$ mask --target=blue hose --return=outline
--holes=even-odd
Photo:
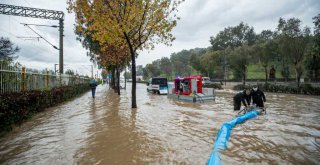
[[[256,110],[251,110],[253,111],[248,112],[229,121],[223,124],[219,131],[215,141],[214,144],[210,157],[207,162],[207,165],[219,165],[221,164],[221,160],[219,156],[219,151],[224,150],[227,148],[227,143],[229,139],[232,128],[238,124],[242,123],[247,120],[255,117],[259,115],[260,113],[260,112]]]

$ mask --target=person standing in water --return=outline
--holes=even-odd
[[[92,93],[92,97],[95,98],[95,93],[97,85],[97,81],[94,79],[93,79],[90,81],[90,85]]]
[[[266,98],[264,92],[259,89],[258,86],[254,86],[251,93],[253,104],[257,104],[255,105],[260,108],[264,108],[264,102],[266,102]]]
[[[233,99],[234,101],[234,111],[240,110],[241,106],[241,101],[242,103],[245,107],[248,107],[250,105],[251,99],[251,93],[249,89],[247,89],[242,92],[236,94]]]

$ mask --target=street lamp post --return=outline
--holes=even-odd
[[[59,64],[54,64],[54,69],[55,75],[57,71],[56,66]]]
[[[60,18],[59,21],[59,42],[60,40],[59,45],[59,65],[60,63],[59,72],[61,74],[63,74],[63,26],[64,28],[63,18]]]

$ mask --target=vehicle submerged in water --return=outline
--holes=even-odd
[[[191,75],[193,76],[189,76],[181,78],[177,78],[174,80],[174,84],[169,84],[168,89],[168,97],[171,98],[180,100],[184,101],[197,102],[214,101],[215,100],[215,96],[214,89],[212,88],[202,88],[202,76],[200,75]]]
[[[159,94],[167,94],[168,92],[168,87],[167,78],[156,77],[154,78],[149,79],[149,82],[147,82],[147,87],[148,85],[147,90],[149,92],[151,92]]]

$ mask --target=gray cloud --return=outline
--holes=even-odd
[[[320,0],[265,0],[261,1],[241,0],[236,1],[232,0],[186,0],[180,7],[179,15],[181,19],[178,23],[177,27],[172,31],[176,38],[172,47],[163,48],[163,46],[157,47],[153,51],[140,53],[140,56],[137,61],[138,64],[145,64],[150,62],[155,59],[165,56],[169,57],[171,53],[179,51],[183,49],[191,49],[197,47],[206,47],[210,46],[209,39],[220,31],[229,26],[234,26],[238,24],[242,21],[254,27],[256,32],[258,33],[265,29],[275,30],[280,17],[287,18],[297,17],[301,20],[303,26],[313,27],[312,17],[319,14],[320,4]]]
[[[137,60],[137,64],[144,64],[149,63],[153,60],[166,56],[169,57],[171,53],[179,51],[183,49],[191,49],[197,47],[210,47],[209,38],[228,26],[234,26],[243,21],[254,27],[257,33],[264,29],[275,30],[279,17],[289,18],[296,17],[302,20],[303,25],[313,27],[312,17],[319,14],[320,4],[320,0],[261,0],[257,1],[247,0],[186,0],[179,8],[178,14],[181,18],[173,32],[176,38],[172,47],[167,47],[160,44],[153,50],[140,52]],[[1,22],[0,29],[0,35],[9,37],[14,42],[21,47],[20,57],[18,60],[30,66],[47,67],[52,67],[54,63],[58,63],[58,51],[43,41],[38,42],[32,41],[24,41],[15,37],[18,36],[36,36],[30,30],[19,24],[20,22],[58,25],[57,21],[8,16],[0,15]],[[81,65],[91,65],[89,59],[86,55],[86,50],[82,47],[80,42],[75,40],[74,27],[75,19],[73,14],[68,14],[66,10],[66,0],[57,0],[53,1],[41,0],[3,0],[1,3],[41,8],[64,11],[65,15],[64,48],[65,63],[69,63],[69,67],[80,68],[79,70],[85,70]],[[51,42],[58,47],[59,40],[57,29],[41,27],[33,27],[40,33]]]
[[[59,62],[59,51],[55,49],[50,45],[43,40],[37,41],[29,41],[31,40],[26,41],[22,39],[18,39],[17,36],[38,36],[26,27],[25,27],[19,23],[47,24],[45,25],[59,25],[58,21],[52,20],[37,19],[31,18],[11,16],[4,15],[0,15],[1,22],[0,31],[1,36],[9,37],[13,42],[21,48],[21,50],[18,54],[19,56],[18,61],[24,65],[28,67],[33,67],[42,69],[47,68],[53,69],[54,64]],[[20,1],[22,0],[5,0],[0,3],[15,5],[31,7],[55,10],[62,11],[65,13],[64,30],[64,63],[68,64],[66,68],[71,68],[87,73],[86,69],[84,69],[82,65],[91,65],[91,63],[86,55],[86,50],[82,47],[80,42],[76,41],[76,37],[74,33],[74,14],[69,14],[66,10],[67,5],[65,0],[48,1],[30,0]],[[57,28],[44,27],[40,27],[30,26],[55,46],[59,47],[59,32]]]

